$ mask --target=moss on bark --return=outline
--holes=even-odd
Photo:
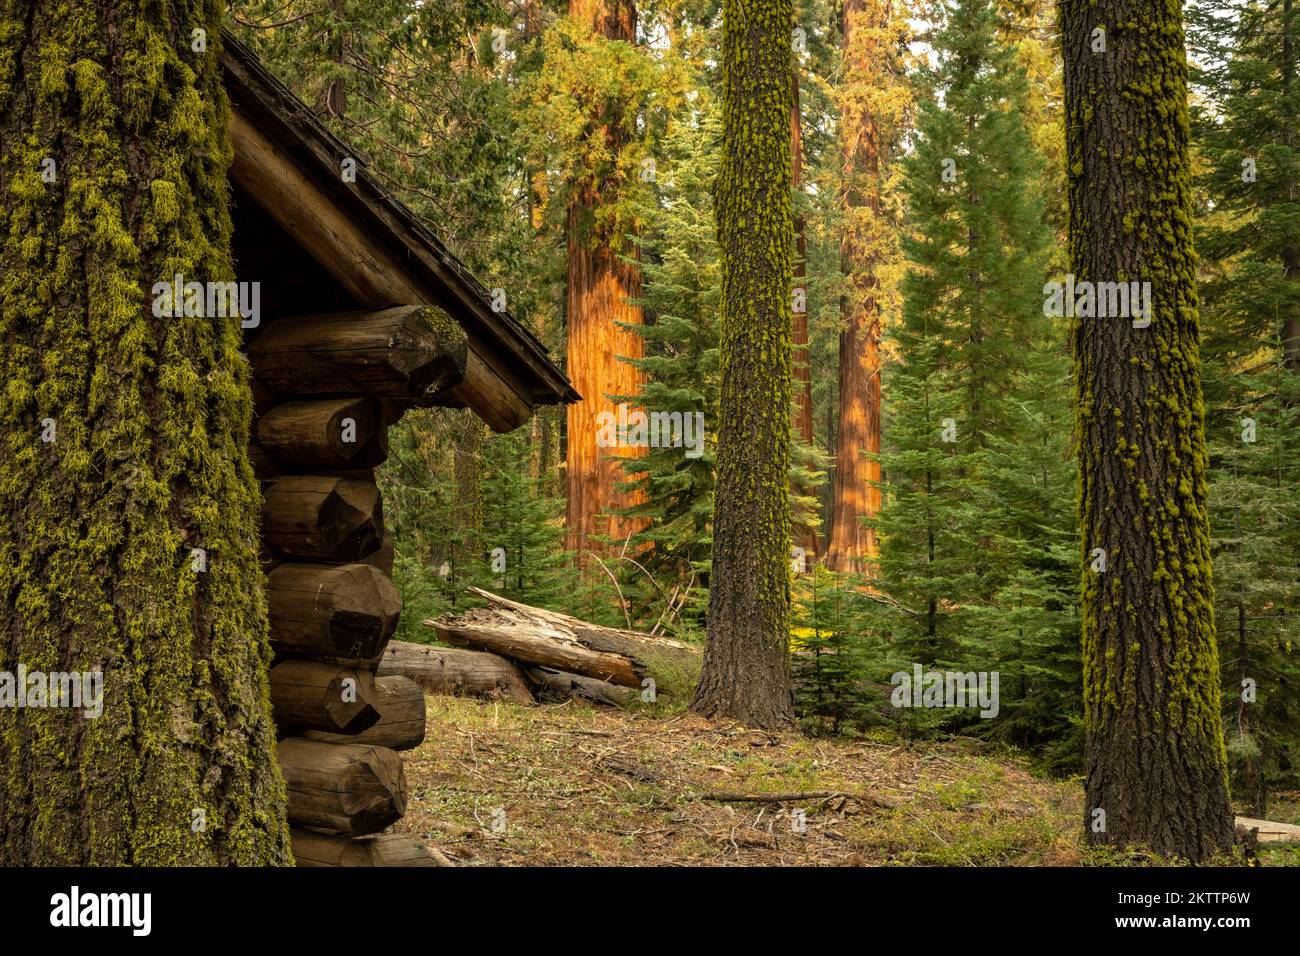
[[[721,386],[713,547],[706,656],[692,709],[705,715],[731,717],[759,727],[783,727],[794,722],[788,659],[790,521],[787,497],[792,389],[792,295],[794,234],[791,203],[791,139],[790,134],[793,10],[791,0],[724,0],[723,152],[716,190],[715,212],[721,259]]]
[[[238,318],[155,318],[149,287],[178,273],[197,281],[233,280],[228,209],[228,105],[218,77],[221,4],[199,0],[102,4],[83,0],[3,1],[0,6],[0,348],[4,382],[0,418],[0,670],[103,671],[103,714],[93,719],[67,709],[0,709],[0,862],[7,864],[282,864],[290,861],[266,679],[269,645],[257,550],[259,494],[246,456],[251,407]],[[206,550],[206,572],[193,571],[193,548]],[[54,441],[41,440],[45,419],[54,423]]]
[[[1186,62],[1180,4],[1171,0],[1065,0],[1062,5],[1062,40],[1065,62],[1071,260],[1076,282],[1151,282],[1150,327],[1135,327],[1129,318],[1077,318],[1073,332],[1083,560],[1082,621],[1087,761],[1087,832],[1093,843],[1144,844],[1160,851],[1200,860],[1232,844],[1233,833],[1220,716],[1219,665],[1214,629],[1195,263],[1192,241]],[[1106,572],[1091,571],[1093,548],[1106,551]],[[1105,51],[1094,49],[1094,29],[1105,30]]]

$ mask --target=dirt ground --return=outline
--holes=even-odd
[[[423,746],[403,754],[410,795],[407,815],[394,827],[438,848],[457,865],[757,865],[855,866],[860,865],[1160,865],[1167,862],[1139,852],[1119,854],[1082,845],[1082,783],[1042,778],[1023,759],[992,751],[979,741],[959,739],[942,743],[881,739],[808,738],[793,734],[771,734],[685,715],[658,717],[573,703],[537,707],[430,695],[427,699],[429,730]],[[1300,795],[1279,795],[1269,818],[1300,823]],[[1263,865],[1300,865],[1300,846],[1262,851]]]
[[[661,718],[573,704],[533,707],[446,697],[428,697],[429,736],[421,747],[404,755],[410,793],[409,811],[397,828],[424,840],[461,865],[1073,865],[1085,862],[1078,834],[1082,796],[1079,784],[1038,778],[1022,761],[981,753],[983,746],[970,739],[937,744],[889,740],[814,739],[721,725],[687,715]],[[762,795],[783,794],[779,803]]]

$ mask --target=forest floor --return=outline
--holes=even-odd
[[[575,704],[534,707],[430,695],[426,742],[404,755],[410,795],[408,813],[396,827],[436,846],[459,865],[1026,865],[1159,865],[1166,862],[1141,853],[1119,855],[1088,849],[1081,841],[1082,791],[1080,783],[1035,775],[1029,763],[967,738],[938,743],[881,738],[814,738],[761,732],[684,715],[662,717]],[[1300,846],[1261,851],[1261,864],[1300,865]],[[1276,801],[1269,819],[1300,823],[1300,799]],[[717,799],[721,794],[803,794],[783,803]]]

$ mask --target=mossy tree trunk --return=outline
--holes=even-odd
[[[790,132],[793,10],[791,0],[725,0],[723,11],[723,147],[715,203],[722,272],[721,339],[722,375],[713,546],[706,655],[692,710],[703,715],[730,717],[761,728],[790,726],[794,718],[788,659],[790,521],[788,511],[792,384],[792,224]]]
[[[227,201],[228,111],[218,67],[221,4],[184,0],[169,5],[50,0],[0,7],[0,354],[5,385],[0,411],[0,671],[103,672],[102,716],[61,708],[0,708],[0,864],[285,864],[291,859],[267,693],[268,629],[257,554],[259,494],[247,458],[251,402],[238,318],[157,318],[150,287],[179,273],[189,281],[233,280]]]
[[[1214,630],[1197,302],[1192,239],[1186,64],[1180,6],[1162,0],[1065,0],[1061,8],[1067,114],[1070,252],[1075,281],[1151,282],[1151,326],[1135,327],[1129,318],[1076,318],[1073,333],[1081,488],[1080,509],[1083,556],[1082,626],[1087,758],[1086,832],[1093,843],[1146,845],[1158,851],[1200,860],[1232,844],[1233,834],[1220,713],[1219,664]],[[1105,550],[1106,571],[1094,571],[1093,549]]]
[[[794,215],[795,247],[793,269],[794,289],[805,289],[805,305],[793,314],[793,373],[794,403],[792,428],[795,439],[809,447],[814,446],[813,411],[809,338],[809,323],[806,302],[806,245],[805,224],[801,215]],[[792,189],[797,197],[801,187],[802,165],[802,121],[800,104],[798,59],[793,57],[795,65],[792,75],[792,107],[790,116]],[[793,520],[792,534],[795,545],[805,549],[810,561],[820,550],[819,534],[809,523],[799,521],[797,514]],[[813,498],[818,493],[815,488],[799,487],[796,493]]]

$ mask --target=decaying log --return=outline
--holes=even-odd
[[[396,675],[408,677],[427,692],[437,694],[474,696],[527,703],[532,703],[534,698],[518,668],[512,662],[494,654],[398,641],[393,641],[388,646],[379,664],[377,673],[381,677]]]
[[[365,745],[339,745],[291,737],[280,741],[278,747],[279,763],[286,783],[289,822],[302,826],[316,827],[355,836],[375,833],[399,819],[406,812],[407,786],[400,756],[387,748]]]
[[[523,662],[595,678],[626,687],[641,688],[643,679],[652,678],[657,684],[689,680],[699,667],[699,653],[695,648],[680,642],[630,631],[600,627],[569,616],[507,600],[482,589],[469,587],[468,592],[490,601],[488,607],[471,610],[460,615],[425,621],[448,644],[487,651]]]
[[[267,576],[267,593],[272,647],[280,654],[335,658],[371,662],[381,654],[386,641],[396,627],[401,610],[400,594],[386,576],[370,565],[356,563],[337,566],[301,563],[284,563],[274,568]]]
[[[1300,844],[1300,826],[1239,816],[1234,819],[1236,827],[1246,831],[1257,831],[1257,839],[1260,844]]]
[[[382,715],[378,707],[381,700],[373,675],[367,670],[314,661],[290,660],[277,664],[270,672],[270,689],[274,720],[279,728],[327,731],[346,735],[357,734],[375,725]]]
[[[278,393],[298,396],[347,392],[379,397],[425,400],[460,383],[465,376],[468,346],[465,331],[440,308],[422,305],[404,305],[377,311],[358,311],[278,318],[248,346],[255,376]]]
[[[637,696],[637,691],[630,688],[617,686],[606,681],[542,667],[525,665],[521,668],[537,699],[543,702],[559,702],[576,698],[588,700],[597,703],[622,708],[628,706]]]
[[[423,689],[406,676],[390,675],[376,678],[375,706],[379,714],[379,720],[367,729],[355,735],[306,730],[302,735],[307,739],[334,743],[372,744],[397,751],[413,749],[424,741],[426,730],[425,697]]]
[[[276,465],[287,470],[332,471],[373,467],[388,457],[387,430],[382,423],[382,414],[378,401],[369,398],[354,397],[306,401],[292,401],[273,407],[256,422],[257,441]]]
[[[291,830],[292,849],[297,867],[450,867],[455,866],[445,856],[403,834],[386,832],[373,837],[353,838],[332,834],[325,834],[295,826]]]
[[[321,476],[288,476],[273,482],[264,492],[263,517],[263,534],[273,549],[286,557],[335,561],[354,561],[379,549],[383,538],[382,503],[378,490],[373,483],[344,478]]]

